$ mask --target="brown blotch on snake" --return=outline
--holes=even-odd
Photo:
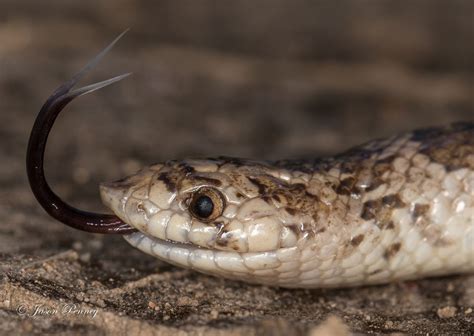
[[[401,208],[405,206],[406,204],[401,200],[399,195],[395,194],[391,194],[391,195],[384,196],[382,199],[382,203],[386,206],[390,208]]]
[[[375,190],[381,185],[384,183],[380,178],[374,178],[374,180],[369,184],[365,190],[367,192],[369,192]]]
[[[356,247],[356,246],[360,245],[360,244],[364,239],[364,235],[362,234],[360,234],[352,238],[350,242],[352,246]]]
[[[386,229],[390,230],[395,228],[394,223],[392,220],[388,222],[384,227]]]
[[[357,180],[354,177],[350,176],[352,177],[348,177],[341,181],[339,185],[335,190],[338,194],[343,195],[353,195],[357,196],[360,195],[361,191],[356,185]]]
[[[179,166],[182,170],[184,172],[187,174],[191,174],[191,173],[195,172],[195,169],[189,165],[185,163],[180,163]]]
[[[199,182],[203,182],[206,184],[207,184],[218,187],[222,185],[222,182],[216,179],[206,177],[202,176],[194,176],[192,179]]]
[[[384,257],[385,259],[389,259],[393,257],[397,254],[401,247],[401,243],[398,242],[391,245],[386,249],[384,253]]]
[[[382,205],[380,200],[371,200],[364,203],[362,213],[361,212],[361,217],[365,220],[370,220],[376,218],[377,214],[379,211]]]
[[[267,190],[270,189],[268,182],[266,183],[262,180],[256,177],[248,177],[248,180],[258,188],[258,191],[260,195],[262,195],[266,194]]]
[[[297,209],[295,209],[290,207],[286,207],[285,210],[287,213],[293,216],[297,213]]]
[[[430,207],[428,204],[415,204],[412,214],[413,214],[414,219],[416,219],[423,216],[424,215],[429,211]]]
[[[462,168],[474,168],[474,160],[471,159],[474,154],[474,139],[472,135],[474,131],[474,124],[466,122],[459,122],[444,128],[435,128],[422,130],[418,130],[413,132],[412,140],[419,141],[423,141],[424,145],[420,152],[428,156],[433,161],[441,164],[446,167],[447,171],[451,171]]]
[[[176,183],[175,179],[171,176],[171,174],[167,172],[162,172],[164,173],[160,173],[157,177],[157,181],[158,180],[162,181],[165,185],[168,191],[173,192],[176,190]]]

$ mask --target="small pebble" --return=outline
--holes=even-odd
[[[80,292],[76,294],[76,299],[80,301],[83,301],[85,296],[86,295],[82,292]]]
[[[199,304],[197,300],[192,299],[189,297],[183,296],[185,297],[180,297],[177,301],[177,305],[180,306],[198,306],[198,304]]]
[[[210,315],[212,319],[217,319],[219,315],[219,312],[216,310],[211,310]]]
[[[81,254],[79,258],[81,262],[88,263],[90,261],[91,255],[90,253],[83,253],[85,254]]]
[[[95,304],[102,308],[105,308],[106,306],[106,304],[104,300],[102,299],[97,299],[96,301],[95,299]]]
[[[394,324],[393,321],[388,320],[388,321],[385,322],[384,326],[386,329],[390,329],[393,328]]]
[[[336,316],[330,316],[317,326],[310,330],[309,335],[312,336],[347,336],[351,335],[349,327],[343,322],[343,320]]]
[[[46,263],[45,264],[44,262],[43,267],[47,272],[52,272],[54,269],[50,264]]]
[[[81,279],[77,279],[76,282],[76,286],[81,289],[85,288],[85,281],[84,281]]]
[[[448,306],[447,307],[439,308],[437,311],[437,313],[438,317],[443,318],[450,318],[454,317],[457,311],[457,309],[456,307]]]

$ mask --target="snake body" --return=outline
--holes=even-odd
[[[399,280],[474,271],[474,123],[459,123],[446,127],[421,130],[367,143],[333,157],[310,160],[288,160],[264,162],[223,157],[199,160],[169,161],[144,168],[136,174],[118,181],[101,185],[102,200],[116,215],[140,231],[124,236],[130,244],[151,255],[170,263],[209,274],[242,281],[286,287],[340,287],[383,283]],[[195,207],[199,214],[211,215],[206,218],[196,215]]]

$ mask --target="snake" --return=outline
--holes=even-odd
[[[436,276],[474,272],[474,122],[459,122],[447,126],[421,129],[362,144],[335,156],[293,160],[262,161],[221,156],[212,158],[172,160],[150,165],[130,176],[100,185],[100,194],[103,202],[114,214],[98,214],[77,209],[66,203],[52,191],[45,179],[43,165],[46,140],[57,115],[72,99],[121,80],[127,74],[77,89],[73,88],[87,71],[93,68],[123,33],[81,71],[52,94],[43,106],[32,129],[27,154],[27,171],[32,191],[41,205],[52,217],[74,228],[90,232],[122,235],[128,243],[147,254],[177,266],[220,277],[252,283],[291,288],[345,287],[378,284]]]

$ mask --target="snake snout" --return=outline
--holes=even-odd
[[[100,184],[100,195],[103,203],[111,210],[122,219],[123,215],[121,215],[123,212],[123,200],[128,189],[122,183],[118,181],[119,182],[109,182]]]

